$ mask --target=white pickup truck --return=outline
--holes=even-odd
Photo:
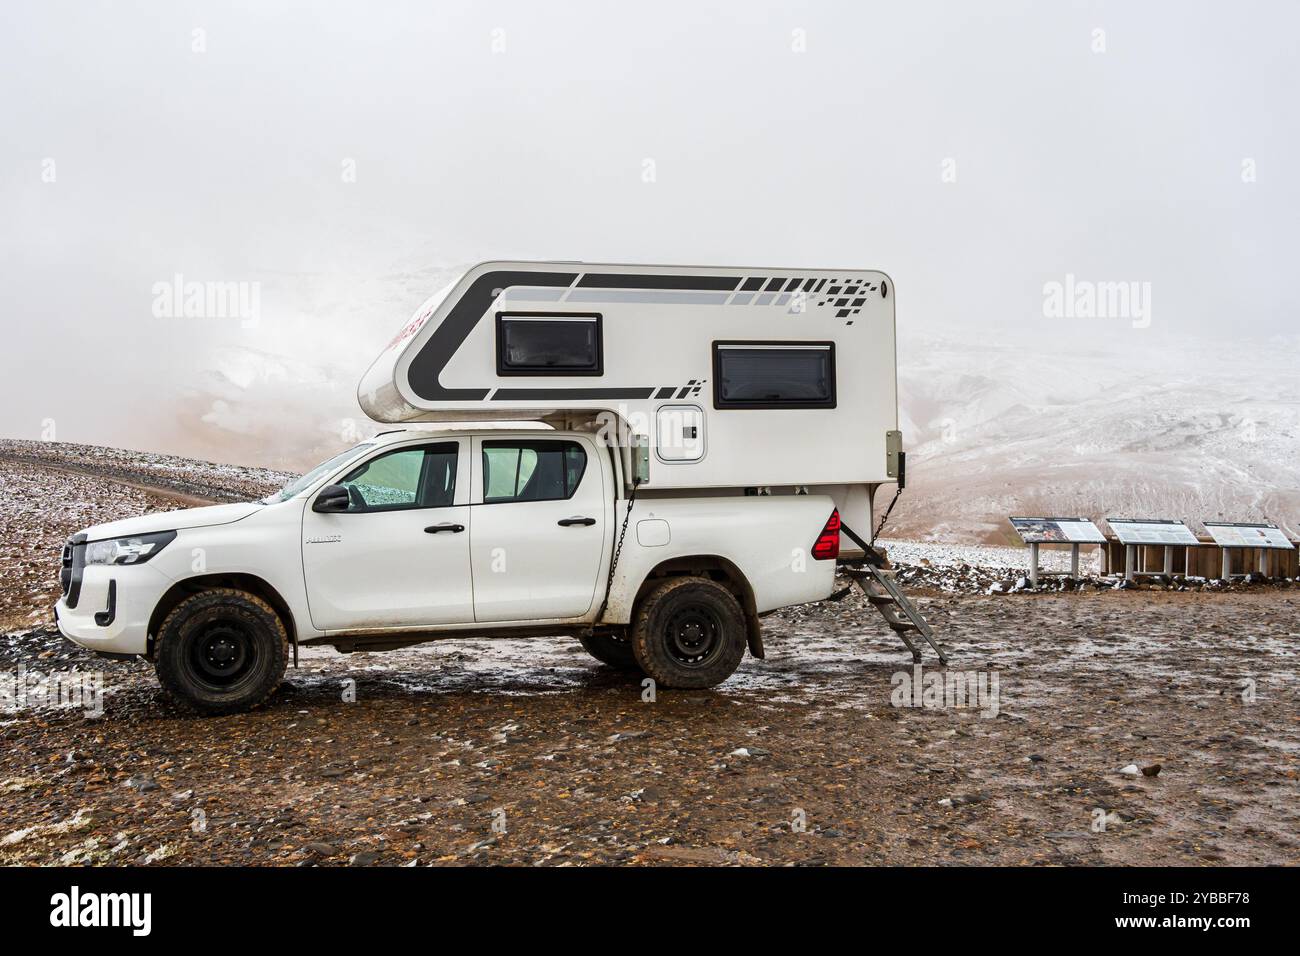
[[[734,672],[746,650],[763,657],[758,617],[779,607],[821,600],[831,594],[839,545],[839,516],[828,495],[646,491],[628,482],[619,449],[594,432],[492,429],[392,431],[348,449],[264,500],[152,514],[88,528],[69,539],[63,553],[57,624],[64,636],[95,652],[151,659],[163,688],[204,713],[228,713],[257,705],[274,692],[299,645],[328,644],[342,651],[388,649],[454,636],[574,635],[600,662],[643,672],[664,687],[698,688],[716,685]]]

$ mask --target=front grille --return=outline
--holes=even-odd
[[[62,594],[66,598],[69,592],[72,578],[73,552],[73,546],[70,539],[65,545],[62,552],[61,567],[59,576]]]
[[[61,559],[60,582],[67,608],[75,608],[78,603],[85,563],[86,536],[83,532],[70,537],[65,545]]]

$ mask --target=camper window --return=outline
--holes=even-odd
[[[497,313],[497,370],[499,375],[542,375],[597,376],[603,373],[601,318],[599,314],[557,313]]]
[[[794,342],[713,342],[714,407],[723,409],[835,408],[835,388],[834,344],[829,342],[806,343]]]
[[[484,503],[499,503],[519,501],[563,500],[573,497],[585,471],[586,454],[577,442],[560,440],[519,440],[486,440],[482,444]]]

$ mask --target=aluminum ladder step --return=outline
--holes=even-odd
[[[918,633],[921,639],[933,649],[942,664],[948,664],[947,655],[935,638],[933,631],[917,609],[905,595],[893,577],[892,571],[869,565],[861,569],[845,568],[845,572],[864,593],[869,603],[879,611],[888,625],[900,638],[911,652],[914,662],[921,663],[922,656],[918,641],[914,641],[909,635]]]

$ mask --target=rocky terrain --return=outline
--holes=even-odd
[[[445,641],[385,654],[344,654],[309,648],[268,705],[247,715],[202,719],[182,712],[162,695],[147,663],[104,662],[63,641],[48,627],[60,543],[87,523],[168,507],[206,487],[238,498],[264,494],[279,478],[179,462],[136,469],[125,452],[98,465],[0,455],[4,635],[0,651],[0,863],[367,865],[794,864],[1285,864],[1300,861],[1300,680],[1296,592],[1286,584],[1228,590],[973,594],[1016,573],[992,555],[961,555],[971,572],[894,547],[901,575],[952,654],[947,691],[928,698],[935,660],[916,673],[898,641],[853,591],[841,601],[785,610],[764,620],[767,660],[747,659],[733,679],[713,691],[646,694],[638,680],[604,669],[567,638]],[[41,693],[74,673],[103,696],[61,703]],[[964,700],[953,693],[959,675],[984,693]],[[973,577],[977,585],[935,585],[926,576]]]
[[[38,465],[42,472],[59,471],[111,480],[116,483],[160,493],[169,500],[203,499],[203,503],[249,500],[265,496],[278,489],[298,475],[264,468],[213,463],[176,456],[81,444],[0,439],[0,462]],[[59,488],[47,503],[56,507],[66,499],[67,488]],[[142,513],[128,508],[122,514]],[[72,501],[68,503],[84,506],[82,502]]]

